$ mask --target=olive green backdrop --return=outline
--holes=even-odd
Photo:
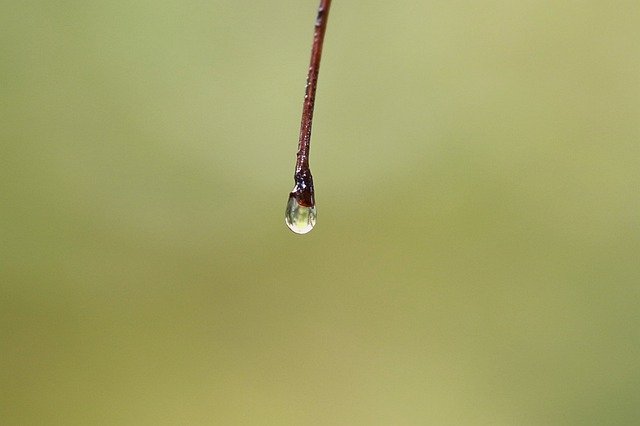
[[[284,225],[283,214],[292,179],[301,107],[317,1],[63,1],[4,1],[0,21],[0,424],[11,425],[632,425],[640,424],[640,7],[639,1],[335,1],[331,11],[319,86],[311,158],[318,204],[318,224],[311,234],[296,237]]]

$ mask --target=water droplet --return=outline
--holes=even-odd
[[[297,234],[306,234],[312,230],[316,223],[316,209],[314,204],[312,207],[305,206],[299,203],[297,198],[292,194],[289,198],[286,209],[285,216],[285,221],[290,230]]]

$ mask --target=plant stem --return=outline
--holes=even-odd
[[[327,23],[331,0],[321,0],[316,18],[310,63],[305,91],[298,148],[296,165],[294,177],[297,186],[299,190],[298,195],[303,205],[313,205],[313,183],[311,173],[309,166],[309,155],[313,116],[317,84],[324,38]]]

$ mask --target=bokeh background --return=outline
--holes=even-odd
[[[331,11],[320,78],[311,158],[320,218],[315,230],[302,238],[285,229],[283,215],[292,178],[303,93],[317,1],[250,2],[182,0],[5,2],[0,17],[0,333],[0,423],[7,425],[640,425],[640,1],[335,1]]]

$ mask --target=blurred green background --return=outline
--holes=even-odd
[[[296,237],[284,226],[284,209],[291,186],[300,115],[317,1],[248,2],[177,0],[4,2],[0,19],[0,283],[0,423],[6,425],[640,425],[640,3],[636,1],[423,1],[333,2],[320,78],[311,156],[319,214],[315,231]]]

